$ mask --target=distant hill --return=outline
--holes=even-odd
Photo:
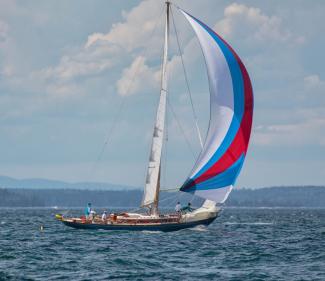
[[[13,189],[11,188],[18,189],[76,189],[81,190],[85,189],[94,190],[131,190],[140,189],[138,187],[119,185],[109,183],[93,182],[84,182],[70,183],[62,181],[43,179],[36,178],[26,179],[17,179],[5,176],[0,176],[0,188]]]
[[[90,202],[96,207],[139,207],[142,197],[142,190],[96,190],[58,189],[27,189],[29,188],[19,189],[12,188],[10,189],[0,189],[0,207],[49,207],[53,206],[64,207],[78,207],[85,206],[86,202]],[[256,189],[235,189],[230,195],[225,205],[229,207],[314,207],[325,208],[325,187],[317,186],[298,186],[296,187],[272,187]],[[173,207],[178,199],[183,204],[187,204],[192,198],[190,194],[180,193],[162,192],[160,196],[162,207]],[[200,205],[203,200],[197,197],[193,202],[194,207]]]
[[[38,207],[45,207],[45,203],[41,196],[38,196],[35,191],[26,193],[21,193],[6,189],[0,189],[0,207],[33,207],[37,206]]]
[[[230,195],[226,203],[227,206],[232,206],[243,207],[247,206],[264,207],[325,207],[325,186],[280,186],[276,187],[269,187],[254,189],[247,189],[243,188],[239,189],[235,189]]]

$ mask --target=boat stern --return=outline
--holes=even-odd
[[[193,211],[188,213],[182,214],[181,221],[184,222],[191,222],[205,220],[209,220],[213,221],[217,217],[221,210],[221,208],[220,207],[215,205],[216,204],[203,204],[203,206]]]

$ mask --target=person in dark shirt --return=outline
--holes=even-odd
[[[190,201],[187,206],[184,207],[180,210],[183,212],[192,212],[194,210],[191,206],[191,205]]]

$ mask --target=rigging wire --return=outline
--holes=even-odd
[[[180,191],[180,188],[163,188],[165,189],[160,189],[160,191],[172,192],[173,191]]]
[[[174,200],[172,200],[166,204],[166,207],[171,207],[176,205],[176,202],[178,202],[178,198],[174,196],[174,198],[173,196]]]
[[[182,126],[172,106],[170,102],[168,97],[167,96],[167,101],[168,105],[170,108],[173,116],[176,121],[179,128],[184,137],[187,144],[194,158],[196,157],[196,156],[192,147],[192,146],[185,133],[185,131]]]
[[[178,47],[178,49],[181,60],[184,76],[187,88],[190,101],[194,119],[197,132],[201,148],[203,148],[203,143],[200,130],[198,124],[198,118],[194,107],[191,90],[190,89],[188,77],[184,62],[183,55],[181,51],[180,43],[178,33],[176,27],[173,12],[171,8],[172,21]]]
[[[172,195],[160,200],[160,203],[165,201],[169,199],[174,197],[174,194]]]
[[[90,171],[91,175],[93,174],[98,164],[102,157],[109,142],[111,141],[113,133],[118,123],[120,117],[126,104],[127,99],[126,98],[127,95],[124,95],[118,108],[108,131],[107,138],[106,136],[105,141],[97,157],[97,158],[93,164],[93,166]],[[126,93],[128,93],[136,77],[139,72],[140,66],[140,60],[139,60],[132,75],[132,77],[129,81],[128,85],[126,89]],[[157,19],[154,26],[153,30],[149,38],[153,38],[154,34],[155,34],[157,29],[158,23],[161,19],[164,12],[163,8],[162,11],[160,15]],[[145,57],[147,56],[149,49],[148,44],[143,55]]]

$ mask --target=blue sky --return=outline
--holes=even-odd
[[[163,20],[162,15],[164,1],[151,0],[145,1],[12,1],[0,0],[0,174],[19,178],[36,177],[74,181],[101,181],[138,186],[143,186],[158,95],[160,73],[159,69],[162,47]],[[323,51],[325,47],[325,1],[242,1],[188,0],[174,2],[211,26],[231,44],[244,61],[251,76],[255,97],[255,106],[253,130],[248,156],[236,186],[257,187],[275,185],[306,184],[325,184],[325,76]],[[178,186],[186,178],[199,152],[199,144],[195,130],[174,33],[172,31],[169,62],[170,80],[170,100],[190,144],[190,149],[170,109],[168,113],[168,140],[164,163],[163,185],[169,187]],[[201,129],[204,135],[207,128],[209,103],[207,81],[202,55],[193,32],[183,17],[174,9],[174,15]],[[117,123],[102,156],[98,159],[113,121],[122,102],[124,106]]]

